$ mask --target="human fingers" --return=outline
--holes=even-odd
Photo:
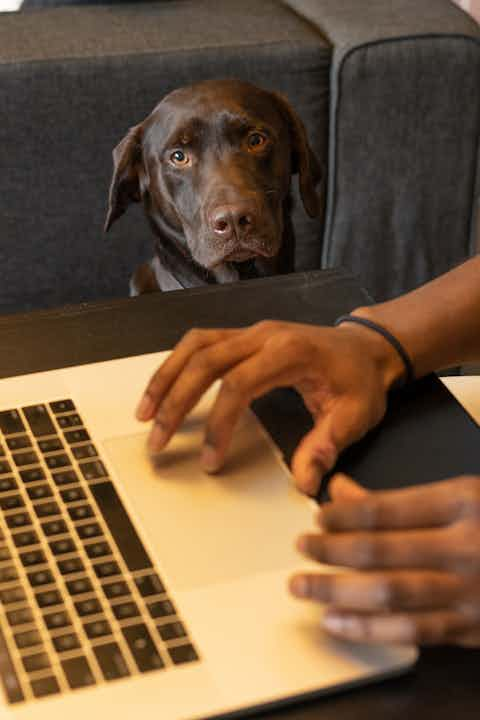
[[[290,581],[290,590],[296,597],[316,601],[333,606],[337,609],[365,612],[385,611],[394,612],[407,610],[442,609],[455,607],[465,590],[465,581],[456,574],[436,571],[399,570],[399,571],[327,573],[303,573],[294,575]]]
[[[457,643],[459,637],[464,637],[478,629],[478,621],[457,610],[437,610],[406,613],[379,614],[355,613],[333,609],[328,609],[321,620],[324,630],[337,637],[356,642],[375,644],[413,644],[426,645],[450,643]]]
[[[369,494],[368,490],[360,485],[351,477],[343,473],[337,473],[330,479],[329,486],[329,494],[332,501],[338,502],[362,500]]]
[[[207,421],[204,448],[202,454],[202,464],[207,471],[215,472],[223,465],[235,427],[241,414],[253,399],[276,387],[294,384],[295,380],[302,371],[302,364],[297,355],[286,352],[279,354],[272,353],[270,348],[266,345],[258,352],[251,355],[231,368],[223,377],[220,388]]]
[[[185,367],[193,354],[204,348],[234,337],[243,331],[239,329],[190,329],[177,344],[172,352],[152,376],[137,407],[136,416],[138,420],[145,421],[152,419],[161,401],[173,383]]]
[[[365,435],[368,430],[380,421],[384,411],[383,406],[377,405],[373,399],[371,405],[366,399],[364,404],[359,398],[346,395],[335,399],[326,404],[323,412],[317,419],[314,427],[302,440],[296,450],[292,462],[292,470],[297,486],[301,491],[313,496],[317,493],[321,479],[334,465],[341,451]]]
[[[469,549],[455,546],[456,533],[453,529],[435,529],[396,531],[365,531],[342,533],[325,532],[318,534],[304,534],[297,539],[298,550],[318,562],[367,570],[390,568],[404,568],[447,569],[458,564],[459,555],[466,555]]]
[[[333,500],[322,506],[321,519],[322,527],[330,532],[339,532],[380,529],[409,529],[446,526],[459,517],[466,517],[476,513],[480,516],[480,479],[473,476],[452,479],[426,485],[396,490],[370,492],[362,498],[344,497],[341,490],[346,480],[340,476],[333,476],[328,489]]]
[[[204,346],[192,353],[184,364],[180,373],[172,381],[168,389],[158,403],[153,427],[148,440],[148,446],[151,452],[158,452],[162,450],[188,413],[195,405],[203,394],[214,381],[250,354],[255,352],[258,346],[255,337],[250,333],[230,335],[225,339]]]

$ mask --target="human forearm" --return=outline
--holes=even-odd
[[[429,372],[480,359],[480,255],[429,283],[399,298],[380,304],[356,309],[352,314],[372,320],[388,329],[402,344],[412,360],[416,377],[421,377]],[[394,381],[403,370],[396,353],[380,335],[374,342],[383,345],[386,356],[391,366],[390,376]],[[366,328],[365,332],[374,333]]]

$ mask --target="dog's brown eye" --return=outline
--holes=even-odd
[[[256,150],[261,148],[265,145],[266,141],[266,137],[258,132],[254,132],[249,135],[248,140],[248,145],[250,149]]]
[[[188,163],[188,156],[184,152],[180,150],[176,150],[171,154],[170,158],[172,162],[173,163],[177,165],[184,165]]]

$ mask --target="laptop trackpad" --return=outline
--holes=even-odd
[[[107,439],[104,443],[107,456],[114,468],[118,487],[137,527],[165,575],[166,580],[174,583],[176,589],[191,589],[260,572],[298,567],[301,561],[294,548],[295,536],[312,527],[312,504],[294,489],[291,480],[253,414],[246,413],[235,435],[234,442],[225,470],[214,476],[208,475],[201,470],[198,459],[203,435],[204,419],[198,411],[184,426],[154,464],[146,451],[147,432]]]

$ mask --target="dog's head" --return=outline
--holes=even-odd
[[[177,90],[166,96],[143,122],[132,128],[113,152],[114,165],[105,230],[124,213],[131,202],[143,201],[147,216],[158,235],[173,238],[203,267],[213,268],[223,262],[247,260],[252,257],[273,257],[279,252],[283,228],[283,204],[289,193],[291,175],[298,172],[301,198],[309,216],[318,214],[318,200],[315,189],[321,175],[317,161],[309,145],[303,123],[283,97],[237,80],[205,81]]]

